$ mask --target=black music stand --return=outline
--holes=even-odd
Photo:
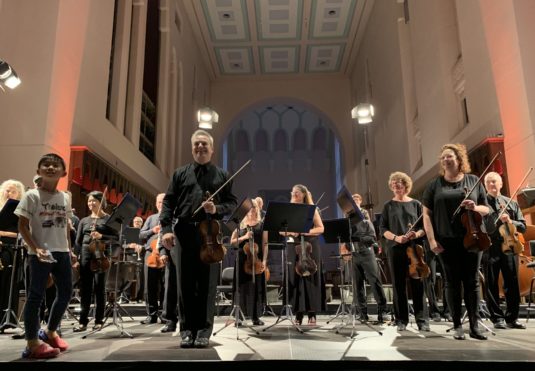
[[[232,324],[234,324],[236,328],[236,337],[239,341],[239,325],[247,327],[259,335],[259,332],[246,323],[245,317],[240,305],[239,274],[239,243],[234,244],[236,245],[229,244],[229,247],[235,250],[234,282],[233,304],[233,308],[226,321],[224,326],[219,330],[214,332],[212,336],[216,336],[221,331]],[[225,224],[228,229],[236,231],[236,236],[240,237],[240,223],[247,214],[253,205],[250,198],[246,197],[242,201],[236,208]]]
[[[123,231],[124,226],[128,226],[137,213],[137,210],[142,207],[141,203],[128,193],[126,193],[118,206],[114,210],[104,225],[104,229],[111,229],[119,234],[119,245],[122,246],[124,238]],[[105,313],[104,321],[102,326],[90,332],[82,337],[84,339],[93,334],[112,324],[116,326],[120,332],[120,336],[125,335],[133,339],[133,335],[123,329],[122,321],[123,323],[122,317],[118,311],[121,310],[132,318],[125,309],[120,306],[117,299],[117,287],[120,262],[118,260],[115,275],[115,281],[114,296],[108,304]],[[111,315],[112,317],[112,322],[105,324]]]
[[[337,243],[340,252],[342,243],[351,243],[351,237],[350,232],[347,227],[348,222],[346,218],[339,219],[323,220],[324,229],[323,238],[326,243]],[[347,310],[347,304],[345,301],[344,287],[346,287],[346,282],[350,281],[350,276],[348,277],[347,275],[350,268],[344,258],[353,256],[351,253],[345,254],[340,254],[333,257],[339,258],[339,268],[341,281],[340,286],[341,301],[334,316],[325,323],[329,324],[333,320],[343,315],[342,322],[344,324],[344,317],[351,314],[351,310]]]
[[[316,205],[300,204],[281,202],[277,202],[269,201],[264,222],[264,230],[275,232],[279,232],[308,233],[313,225],[313,219],[316,208]],[[293,319],[292,309],[289,300],[288,285],[289,265],[291,264],[288,260],[288,252],[287,237],[284,240],[284,260],[283,264],[285,267],[284,274],[285,276],[284,281],[285,301],[280,314],[275,323],[263,329],[265,331],[281,322],[288,319],[292,325],[298,332],[303,333],[303,331],[296,323]]]
[[[3,311],[5,312],[0,323],[0,333],[4,333],[5,330],[9,328],[20,328],[22,331],[22,327],[12,307],[12,301],[15,282],[15,277],[17,266],[19,251],[23,248],[16,243],[13,247],[13,260],[11,266],[11,273],[7,308]],[[14,212],[19,203],[18,200],[9,199],[0,212],[0,230],[9,232],[18,233],[18,216]]]

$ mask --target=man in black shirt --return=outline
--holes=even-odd
[[[162,231],[162,242],[165,248],[169,249],[177,266],[181,341],[180,346],[184,348],[196,347],[203,348],[208,346],[213,327],[216,290],[219,273],[219,264],[204,264],[200,259],[200,252],[203,241],[198,224],[209,216],[213,219],[220,219],[226,214],[230,213],[237,205],[237,200],[232,191],[232,182],[228,182],[211,201],[203,201],[204,192],[215,193],[229,178],[228,173],[210,162],[214,151],[212,136],[206,131],[198,130],[191,136],[192,150],[194,162],[177,169],[173,175],[164,199],[160,219]],[[194,216],[194,211],[202,205],[201,210]],[[173,235],[173,219],[176,219]]]
[[[520,297],[518,281],[518,269],[517,254],[510,250],[503,252],[502,245],[504,239],[501,235],[499,229],[503,224],[512,223],[519,233],[524,233],[526,229],[526,222],[517,203],[509,198],[501,195],[500,191],[503,185],[502,177],[497,172],[490,172],[485,177],[484,181],[487,194],[487,200],[491,211],[485,218],[485,225],[492,243],[490,247],[484,254],[482,259],[487,287],[486,300],[492,322],[495,328],[503,329],[507,327],[521,329],[527,328],[518,321]],[[498,277],[501,270],[504,280],[504,289],[507,307],[505,314],[499,306],[499,285]],[[506,209],[495,225],[495,220],[506,205]]]
[[[363,220],[355,216],[351,219],[351,238],[352,242],[357,242],[354,245],[355,250],[352,254],[353,282],[353,304],[358,306],[360,314],[360,319],[364,321],[368,321],[367,299],[365,289],[365,279],[369,284],[373,295],[377,304],[377,311],[378,315],[377,320],[380,324],[384,322],[384,314],[386,310],[386,297],[380,280],[374,248],[376,241],[376,234],[373,224],[369,219],[369,215],[366,211],[361,209],[361,212],[364,217]],[[353,194],[353,198],[359,208],[363,198],[358,194]]]

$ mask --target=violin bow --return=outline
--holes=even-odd
[[[215,196],[236,176],[253,160],[251,159],[250,159],[237,171],[226,181],[209,197],[196,209],[192,215],[193,218],[203,207],[203,204],[206,202],[212,201]]]
[[[513,194],[510,198],[506,205],[504,206],[494,222],[495,226],[496,225],[500,218],[506,210],[509,205],[513,199],[517,194],[520,189],[520,188],[526,180],[529,175],[533,170],[533,167],[530,167],[524,177],[521,181],[517,188]]]
[[[405,234],[406,235],[407,235],[412,231],[416,228],[415,227],[422,218],[423,216],[423,212],[416,220],[414,223],[410,224],[410,226],[408,230]]]
[[[489,163],[482,173],[481,175],[471,188],[466,194],[464,198],[459,205],[453,214],[451,220],[452,224],[454,220],[458,213],[460,212],[461,208],[461,204],[468,199],[471,194],[481,181],[481,180],[485,174],[489,169],[493,163],[498,157],[502,155],[502,153],[500,150],[493,158]]]

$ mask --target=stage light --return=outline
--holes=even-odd
[[[0,87],[6,86],[11,89],[15,89],[19,84],[20,86],[21,81],[14,69],[6,62],[0,59]]]
[[[200,109],[199,109],[197,113],[197,117],[198,125],[200,129],[212,129],[214,123],[217,123],[219,118],[218,114],[216,111],[209,107],[205,107]]]

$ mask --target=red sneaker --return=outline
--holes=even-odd
[[[58,348],[61,352],[66,351],[69,347],[69,346],[62,338],[58,336],[54,338],[49,338],[46,333],[42,328],[41,330],[40,328],[38,338],[49,345],[54,348]]]
[[[41,343],[41,344],[32,350],[28,348],[25,349],[22,354],[22,358],[35,359],[44,359],[53,358],[57,356],[60,352],[59,348],[54,348],[49,345],[45,343]]]

